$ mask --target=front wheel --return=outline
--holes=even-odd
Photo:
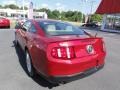
[[[32,63],[32,61],[30,55],[28,51],[26,51],[26,62],[27,72],[30,77],[34,77],[35,74],[34,69]]]

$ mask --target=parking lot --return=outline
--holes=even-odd
[[[48,82],[39,76],[38,75],[33,79],[29,78],[27,74],[26,73],[24,57],[25,56],[21,54],[22,50],[20,48],[16,48],[14,45],[14,30],[8,30],[10,29],[5,30],[3,29],[1,30],[0,31],[0,90],[47,90],[51,88],[54,90],[120,90],[120,50],[120,34],[111,33],[103,32],[99,32],[95,31],[85,30],[87,31],[94,35],[95,35],[96,32],[98,33],[98,36],[100,36],[104,38],[106,45],[107,52],[106,63],[103,69],[93,74],[75,81],[62,85],[58,86],[53,86]]]

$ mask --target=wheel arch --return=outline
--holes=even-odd
[[[31,59],[31,62],[34,68],[35,68],[33,59],[30,51],[28,47],[26,45],[24,49],[26,54],[26,50],[29,54]]]

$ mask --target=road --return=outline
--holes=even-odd
[[[52,87],[52,90],[120,90],[120,34],[111,33],[101,32],[97,32],[99,37],[100,36],[103,37],[105,41],[107,50],[106,64],[105,64],[104,68],[97,72],[93,74],[75,81],[74,81],[63,85],[51,87],[53,86],[52,85],[42,78],[38,76],[35,77],[37,78],[32,79],[27,76],[26,71],[24,63],[24,57],[25,56],[21,55],[21,50],[20,48],[16,48],[13,43],[14,39],[14,31],[12,30],[0,30],[0,90],[48,90]],[[87,31],[94,35],[95,35],[96,31],[92,31],[86,30]]]

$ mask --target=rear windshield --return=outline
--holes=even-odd
[[[51,35],[55,36],[60,35],[84,35],[84,31],[80,29],[79,28],[67,23],[65,23],[54,21],[42,21],[40,22],[39,23],[40,27],[45,31],[47,35]]]

